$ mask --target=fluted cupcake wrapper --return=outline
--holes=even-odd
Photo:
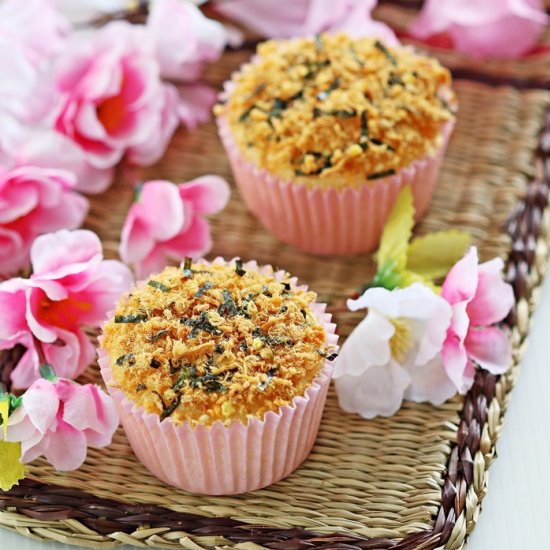
[[[141,462],[156,476],[168,484],[190,492],[214,495],[236,494],[255,490],[277,482],[292,473],[308,457],[316,438],[333,369],[332,365],[328,360],[303,396],[296,397],[290,405],[280,408],[278,412],[269,411],[263,419],[253,418],[245,425],[239,420],[225,426],[219,421],[210,426],[192,426],[186,422],[176,426],[169,418],[161,421],[158,415],[146,412],[115,386],[108,352],[100,346],[98,353],[101,373],[114,402],[132,449]],[[325,312],[326,304],[314,303],[309,306],[317,320],[324,325],[331,351],[337,349],[337,338],[330,314]],[[269,271],[269,265],[259,268],[255,262],[248,262],[244,267],[248,270]],[[304,286],[297,286],[294,277],[291,281],[293,288],[308,289]],[[280,279],[285,272],[279,271],[274,275]],[[224,262],[219,258],[214,262]]]
[[[372,251],[377,247],[385,223],[401,189],[407,184],[411,185],[417,220],[426,212],[435,188],[444,155],[455,121],[446,123],[442,130],[442,144],[436,152],[417,161],[393,175],[367,181],[357,188],[336,189],[332,188],[313,187],[280,178],[257,166],[243,157],[234,139],[228,121],[223,117],[217,117],[219,133],[230,161],[236,183],[248,208],[268,230],[281,240],[311,254],[324,255],[347,255]]]

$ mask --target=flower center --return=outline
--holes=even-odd
[[[44,293],[39,300],[38,305],[37,317],[43,322],[51,326],[55,326],[70,329],[79,325],[79,320],[82,313],[91,311],[91,304],[74,299],[70,299],[59,301],[52,301]]]
[[[109,133],[116,131],[122,123],[124,116],[124,101],[121,94],[106,99],[100,104],[98,106],[96,110],[98,119],[104,127],[108,134]]]
[[[389,342],[392,357],[400,363],[402,362],[407,351],[409,350],[413,343],[413,337],[410,325],[405,319],[399,318],[390,319],[395,329],[395,333],[391,338]]]

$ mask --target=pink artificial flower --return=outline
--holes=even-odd
[[[53,0],[9,0],[4,0],[0,5],[0,34],[6,37],[11,43],[13,52],[13,46],[21,46],[27,58],[34,66],[38,66],[62,49],[71,27],[69,22],[57,9]]]
[[[43,121],[52,105],[53,97],[53,86],[49,74],[35,66],[27,56],[24,48],[11,38],[0,31],[0,71],[3,76],[0,80],[0,114],[12,116],[20,125],[33,124],[38,124]]]
[[[37,379],[23,395],[22,403],[11,415],[8,422],[7,441],[21,443],[21,462],[28,463],[43,454],[56,470],[67,471],[79,468],[85,460],[88,446],[99,448],[109,445],[120,421],[110,397],[94,384],[79,385],[67,379],[53,376],[48,379]]]
[[[282,0],[275,2],[271,0],[232,0],[231,2],[219,1],[215,4],[217,10],[227,17],[244,24],[265,37],[274,38],[285,38],[297,36],[311,35],[323,32],[344,32],[355,38],[372,36],[380,38],[389,45],[398,45],[399,43],[391,29],[386,25],[371,18],[371,13],[376,4],[376,0],[342,0],[328,4],[326,0]]]
[[[3,76],[0,80],[0,113],[12,115],[20,124],[36,124],[42,122],[52,106],[54,88],[48,70],[48,63],[52,55],[58,52],[62,47],[70,27],[68,23],[54,8],[50,0],[30,0],[23,2],[16,0],[6,0],[0,4],[0,72]]]
[[[129,269],[118,261],[103,259],[101,242],[93,232],[85,230],[69,231],[63,230],[38,237],[31,248],[32,276],[28,279],[11,279],[0,284],[0,349],[9,349],[18,344],[25,346],[27,351],[12,373],[11,378],[15,388],[26,388],[37,378],[40,361],[36,341],[38,340],[47,361],[55,365],[58,374],[70,378],[75,378],[84,370],[94,357],[94,347],[82,330],[82,326],[98,327],[121,294],[129,288],[132,279]]]
[[[409,29],[414,36],[425,39],[437,34],[448,33],[456,49],[474,57],[492,57],[509,58],[518,57],[529,51],[536,43],[550,20],[540,0],[426,0],[418,17],[413,22]]]
[[[114,22],[93,33],[75,36],[60,58],[56,74],[56,85],[60,101],[55,116],[55,129],[75,141],[84,151],[88,160],[94,167],[103,169],[113,167],[127,152],[134,163],[153,163],[161,157],[178,123],[176,108],[166,109],[170,96],[160,78],[159,64],[155,58],[152,41],[143,27],[123,22]]]
[[[225,180],[216,176],[205,176],[187,183],[176,185],[168,181],[158,180],[147,182],[143,185],[137,201],[131,206],[123,227],[120,246],[120,256],[126,263],[133,264],[137,276],[141,278],[162,269],[169,258],[180,260],[187,256],[202,256],[210,250],[212,244],[209,226],[203,216],[217,213],[226,206],[230,193],[229,187]]]
[[[503,320],[514,304],[514,297],[512,287],[503,281],[501,274],[503,266],[502,260],[497,258],[478,266],[477,248],[472,247],[467,253],[449,272],[442,286],[441,296],[451,305],[453,312],[452,320],[442,350],[442,357],[445,369],[449,377],[461,393],[465,393],[473,384],[475,371],[472,361],[493,374],[502,374],[511,366],[511,347],[507,335],[500,329],[492,325]]]
[[[200,9],[191,2],[179,0],[156,0],[152,4],[150,13],[147,20],[146,27],[153,39],[156,54],[161,70],[161,74],[164,78],[182,81],[193,81],[199,78],[205,63],[216,61],[220,56],[227,42],[227,35],[222,24],[204,16]]]
[[[0,275],[13,274],[29,266],[29,253],[33,240],[39,235],[63,228],[75,229],[81,225],[88,210],[88,201],[82,196],[74,192],[76,182],[73,174],[67,171],[42,168],[34,166],[21,166],[8,171],[0,166]]]

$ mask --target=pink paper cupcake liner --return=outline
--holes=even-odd
[[[219,134],[229,158],[237,185],[248,208],[268,230],[281,240],[311,254],[322,255],[348,255],[372,251],[378,246],[384,224],[403,186],[411,184],[417,220],[423,216],[428,207],[435,188],[446,148],[455,122],[447,122],[442,129],[442,143],[439,149],[431,155],[414,162],[394,175],[366,182],[358,188],[347,188],[340,190],[317,187],[309,188],[305,185],[282,179],[255,165],[243,157],[234,139],[228,121],[223,117],[217,117]]]
[[[214,495],[238,494],[266,487],[288,476],[304,461],[311,451],[317,435],[333,369],[331,362],[326,361],[319,374],[302,396],[295,398],[290,405],[266,413],[263,419],[253,418],[245,425],[239,420],[225,426],[219,421],[210,426],[192,426],[186,423],[176,425],[168,418],[161,421],[158,415],[146,412],[115,386],[108,351],[100,347],[98,353],[101,373],[116,407],[132,449],[140,461],[157,477],[166,483],[190,492]],[[309,306],[315,318],[324,325],[331,351],[337,351],[337,337],[331,315],[325,312],[326,304],[314,303]],[[269,271],[269,266],[258,267],[255,261],[244,264],[247,270]],[[291,278],[292,287],[307,290],[307,286],[297,286],[296,278]],[[275,272],[275,277],[283,277],[284,271]],[[219,258],[214,262],[224,262]]]

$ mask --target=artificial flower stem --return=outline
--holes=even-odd
[[[139,202],[141,196],[144,183],[143,181],[140,181],[134,185],[134,202]]]
[[[32,336],[35,348],[36,351],[39,359],[39,362],[41,365],[48,364],[44,351],[42,347],[42,342],[33,334]]]
[[[34,342],[36,351],[38,355],[40,365],[39,370],[41,377],[55,384],[58,378],[51,364],[49,364],[46,358],[44,351],[42,347],[42,343],[37,337],[33,335]]]

